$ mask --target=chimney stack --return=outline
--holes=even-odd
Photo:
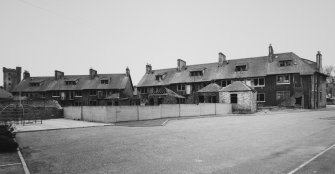
[[[226,59],[226,56],[221,52],[219,52],[218,62],[219,66],[222,66],[228,63]]]
[[[16,67],[17,77],[17,84],[20,83],[21,79],[22,68],[20,67]]]
[[[318,72],[322,72],[322,55],[320,51],[318,51],[316,55],[316,59],[317,69]]]
[[[180,71],[187,69],[186,68],[186,61],[182,60],[183,59],[178,59],[177,62],[177,70]]]
[[[26,69],[23,74],[23,79],[27,79],[30,78],[30,74]]]
[[[64,72],[56,70],[55,71],[55,80],[58,80],[64,77]]]
[[[273,62],[274,54],[273,48],[271,44],[269,46],[269,53],[268,58],[269,56],[269,62]]]
[[[126,69],[126,74],[128,78],[130,75],[130,70],[128,66]]]
[[[147,64],[146,67],[146,74],[150,74],[152,72],[152,68],[151,64]]]
[[[91,67],[89,71],[90,79],[94,79],[97,75],[97,71],[92,68]]]

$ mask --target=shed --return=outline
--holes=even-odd
[[[199,90],[197,92],[199,100],[199,103],[218,103],[219,101],[219,92],[222,87],[215,83],[212,83]]]
[[[251,87],[240,81],[236,81],[231,84],[220,90],[219,95],[220,99],[220,103],[231,103],[232,105],[233,113],[252,113],[256,112],[257,108],[257,101],[256,103],[257,97],[257,92]]]

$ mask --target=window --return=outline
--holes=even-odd
[[[199,96],[199,103],[204,103],[204,96]]]
[[[221,87],[225,87],[229,85],[230,83],[231,85],[231,80],[225,80],[221,81]]]
[[[11,79],[9,76],[8,80],[10,81]]]
[[[74,81],[65,81],[65,85],[76,85],[76,82]]]
[[[257,96],[257,102],[265,102],[265,94],[263,93],[258,93]]]
[[[265,85],[265,81],[264,78],[254,78],[256,79],[252,79],[251,82],[251,86],[264,86]]]
[[[29,86],[32,87],[36,87],[40,86],[40,83],[31,82],[30,84],[29,82]]]
[[[201,71],[191,71],[190,74],[192,76],[202,76],[203,74],[203,72]]]
[[[83,104],[79,101],[75,101],[74,104],[74,106],[81,106]]]
[[[101,80],[101,84],[109,84],[108,80]]]
[[[96,101],[92,100],[94,101],[89,101],[89,105],[92,106],[96,106],[97,105],[97,101]]]
[[[140,92],[144,94],[148,93],[147,92],[147,88],[140,88]]]
[[[211,103],[217,103],[216,96],[209,96],[208,98],[208,102]]]
[[[90,90],[90,95],[92,96],[96,95],[97,91],[95,90]]]
[[[9,86],[11,86],[11,83],[8,83]]]
[[[292,60],[282,60],[284,61],[279,61],[279,66],[282,67],[291,66],[292,64]]]
[[[161,80],[162,79],[162,75],[157,75],[155,76],[157,81]]]
[[[177,104],[185,104],[185,98],[177,98]]]
[[[185,91],[185,84],[178,84],[177,87],[177,91]]]
[[[103,98],[104,97],[103,92],[104,91],[98,91],[98,98]]]
[[[246,65],[240,65],[235,67],[235,71],[246,71]]]
[[[75,97],[81,97],[82,96],[82,92],[80,91],[75,91]]]
[[[73,100],[74,98],[75,92],[73,91],[69,91],[65,94],[67,95],[66,98],[70,99],[68,100]]]
[[[52,94],[53,97],[59,97],[60,95],[59,91],[53,91]]]
[[[277,78],[277,84],[290,84],[290,76],[288,75],[278,75]]]
[[[237,99],[237,94],[230,94],[230,99],[232,104],[233,103],[237,104],[238,98]]]
[[[277,91],[276,94],[276,99],[279,100],[284,100],[288,98],[290,98],[290,91]]]
[[[41,94],[40,92],[41,98],[45,98],[46,97],[46,93],[44,92],[42,92]]]

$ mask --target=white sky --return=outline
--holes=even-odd
[[[335,0],[280,0],[276,1],[266,0],[188,0],[132,0],[31,0],[0,0],[0,67],[14,68],[19,65],[25,70],[30,71],[31,76],[53,76],[55,69],[63,71],[67,74],[88,74],[90,66],[100,73],[123,73],[128,65],[135,86],[144,74],[146,63],[150,63],[156,69],[176,67],[178,58],[185,60],[188,64],[192,64],[216,62],[220,51],[226,55],[228,60],[233,59],[257,56],[263,56],[268,54],[268,44],[272,43],[275,53],[284,52],[294,52],[301,57],[315,61],[315,54],[319,49],[323,55],[323,65],[335,65]],[[2,69],[0,75],[0,86],[4,83]]]

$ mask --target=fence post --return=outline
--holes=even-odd
[[[179,117],[181,117],[181,113],[180,104],[179,105]]]
[[[115,115],[116,121],[114,122],[118,122],[117,113],[117,106],[115,106]],[[113,107],[114,107],[114,106],[113,105]]]
[[[215,116],[217,113],[216,114],[217,103],[215,103],[215,104]]]
[[[83,106],[81,106],[80,118],[83,122],[84,117],[83,119]]]
[[[139,106],[137,105],[136,104],[137,108],[137,119],[139,122]]]

